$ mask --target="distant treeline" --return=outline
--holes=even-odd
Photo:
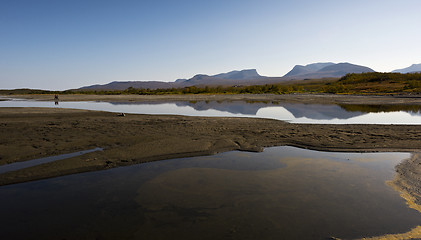
[[[186,94],[280,94],[303,93],[320,93],[343,94],[391,94],[396,93],[398,94],[421,93],[421,73],[410,73],[406,74],[394,73],[382,73],[372,72],[370,73],[348,74],[337,80],[304,80],[292,83],[269,84],[265,85],[219,87],[198,87],[194,86],[181,88],[157,89],[139,89],[131,87],[125,90],[76,90],[56,91],[34,90],[29,89],[7,90],[0,90],[0,94],[86,94],[109,95],[135,94],[142,95]]]
[[[13,90],[0,90],[0,94],[5,95],[11,95],[16,94],[14,95],[23,94],[61,94],[69,91],[51,91],[47,90],[29,89],[15,89]]]
[[[199,87],[193,86],[181,88],[159,89],[137,89],[131,87],[123,91],[80,91],[77,93],[94,94],[128,94],[151,95],[176,94],[265,94],[263,93],[272,94],[283,94],[297,92],[303,92],[304,89],[298,85],[256,85],[252,86],[240,86],[224,87],[220,86],[216,87]]]

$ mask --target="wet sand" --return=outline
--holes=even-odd
[[[420,153],[414,153],[411,158],[404,161],[395,167],[397,173],[394,179],[388,183],[390,185],[400,192],[402,197],[406,200],[409,207],[421,212],[421,157]]]
[[[233,150],[250,151],[262,151],[266,147],[287,145],[317,150],[358,152],[385,151],[419,151],[421,147],[421,127],[404,125],[332,125],[292,124],[277,120],[248,118],[231,118],[197,117],[158,115],[160,116],[128,114],[124,117],[119,117],[114,113],[66,109],[42,108],[0,108],[0,165],[74,152],[100,147],[102,151],[6,173],[0,175],[0,185],[4,185],[71,174],[99,170],[151,161],[183,157],[206,155]]]

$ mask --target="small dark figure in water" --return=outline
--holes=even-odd
[[[58,103],[59,99],[57,93],[54,98],[55,104],[56,105],[60,104]]]

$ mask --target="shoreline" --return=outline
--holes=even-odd
[[[59,101],[89,101],[112,102],[166,102],[189,101],[256,101],[267,102],[265,101],[296,103],[308,103],[331,104],[380,104],[401,105],[406,104],[417,105],[421,105],[421,97],[410,95],[352,95],[318,94],[283,94],[279,95],[271,94],[198,94],[166,95],[99,95],[77,94],[64,94],[59,96]],[[0,95],[0,97],[22,99],[40,101],[54,101],[54,94],[26,94],[24,95]]]
[[[401,197],[405,199],[407,203],[408,207],[412,208],[420,212],[421,212],[421,157],[420,153],[414,153],[410,158],[405,160],[400,163],[395,167],[396,173],[394,179],[386,183],[402,194]]]
[[[268,147],[279,146],[290,146],[320,151],[355,152],[390,152],[394,151],[417,152],[421,150],[421,127],[413,125],[339,125],[293,124],[273,119],[215,117],[195,117],[168,115],[152,115],[128,114],[124,117],[119,117],[115,113],[83,110],[46,108],[0,108],[0,135],[8,137],[0,139],[0,165],[85,150],[98,147],[105,150],[11,172],[0,174],[0,185],[5,185],[85,172],[101,170],[147,162],[168,159],[208,155],[234,150],[259,152]]]

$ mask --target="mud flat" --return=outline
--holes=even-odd
[[[415,152],[421,149],[421,130],[420,126],[400,125],[334,125],[292,124],[277,120],[248,118],[227,118],[129,114],[123,117],[113,113],[81,110],[46,108],[0,108],[0,165],[51,156],[81,151],[98,147],[104,150],[6,173],[0,174],[0,185],[4,185],[83,172],[94,171],[151,161],[192,156],[208,155],[232,150],[251,151],[262,151],[266,147],[287,145],[317,150],[332,151],[366,152],[381,151],[408,151]]]

